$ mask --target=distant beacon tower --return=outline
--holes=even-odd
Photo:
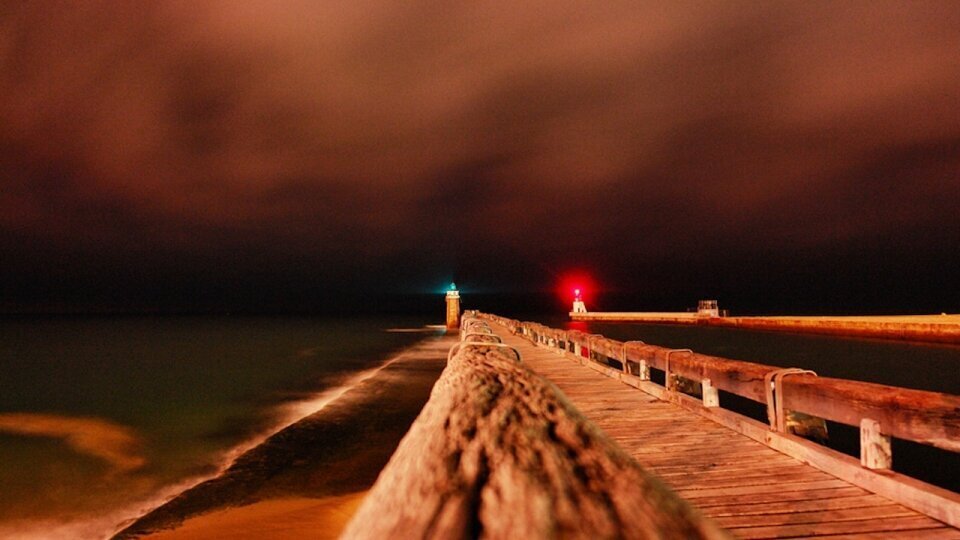
[[[587,311],[585,304],[582,298],[580,289],[575,289],[574,291],[575,297],[573,303],[573,307],[572,311],[575,313],[586,313]]]
[[[460,321],[460,297],[459,292],[456,288],[455,284],[451,282],[450,288],[446,293],[446,328],[449,330],[454,330],[459,329]]]

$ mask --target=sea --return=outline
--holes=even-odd
[[[333,318],[292,317],[158,316],[154,317],[98,317],[8,318],[0,320],[0,538],[74,538],[107,536],[123,521],[138,516],[188,487],[219,474],[233,458],[281,428],[325,406],[405,348],[425,337],[421,330],[436,317],[367,317]],[[671,348],[689,348],[708,354],[780,366],[813,369],[823,376],[840,377],[960,395],[960,347],[706,327],[598,324],[576,326],[558,315],[524,317],[557,327],[576,327],[617,339],[636,339]],[[894,468],[957,491],[960,487],[958,456],[895,440]],[[831,424],[831,446],[855,456],[856,430]],[[745,414],[762,415],[762,410],[743,405]]]
[[[101,538],[115,531],[117,524],[143,513],[186,488],[219,473],[237,455],[284,426],[318,410],[408,346],[424,337],[422,330],[430,318],[398,317],[308,318],[310,317],[101,317],[9,318],[0,320],[0,538]]]

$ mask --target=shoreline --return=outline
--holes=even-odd
[[[219,474],[189,487],[146,513],[119,525],[112,538],[138,538],[150,534],[177,529],[190,520],[228,509],[244,516],[243,508],[268,501],[282,499],[304,499],[317,501],[363,491],[371,485],[427,399],[434,382],[444,367],[451,337],[436,336],[426,338],[400,351],[382,365],[357,375],[354,384],[341,386],[321,407],[271,434],[233,459]],[[254,506],[247,511],[261,511],[263,506]],[[371,410],[377,411],[376,415],[367,414]]]

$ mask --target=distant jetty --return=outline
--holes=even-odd
[[[739,317],[706,315],[701,312],[585,312],[571,311],[570,316],[573,321],[666,324],[681,324],[739,328],[770,331],[818,334],[938,343],[960,344],[960,315],[955,314],[927,315],[860,316],[747,316]]]

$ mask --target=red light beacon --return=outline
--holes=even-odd
[[[574,297],[572,311],[574,313],[586,313],[587,311],[586,307],[581,295],[581,288],[575,288],[573,292],[574,292]]]
[[[597,283],[588,271],[574,269],[567,270],[560,274],[554,290],[557,299],[560,305],[572,306],[569,302],[573,302],[571,313],[583,313],[587,312],[586,303],[587,300],[593,301],[594,295],[599,289]]]

